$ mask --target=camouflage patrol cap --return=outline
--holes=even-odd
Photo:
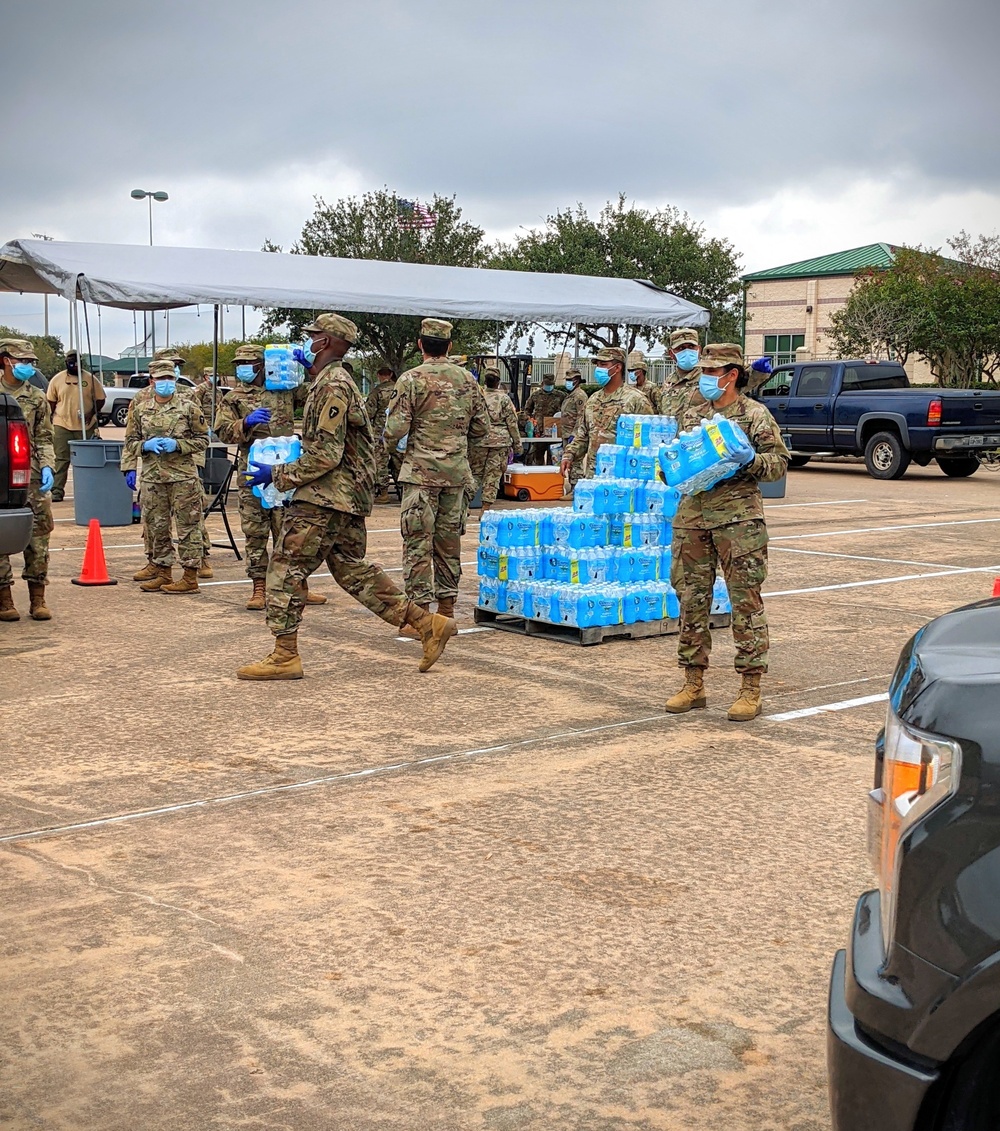
[[[491,375],[500,376],[500,371],[497,367],[493,366],[489,366],[483,370],[482,375],[484,378]]]
[[[647,363],[644,355],[641,351],[635,350],[628,355],[627,364],[629,370],[640,370],[647,371]]]
[[[568,370],[566,376],[568,378],[572,378],[574,377],[582,379],[582,373],[578,368],[573,368]]]
[[[171,377],[175,376],[173,360],[167,358],[152,361],[149,367],[149,374],[151,379],[166,377]]]
[[[173,364],[184,365],[187,359],[179,354],[175,348],[171,347],[165,347],[155,351],[153,356],[154,362],[167,361]]]
[[[421,321],[420,332],[420,337],[433,337],[451,341],[453,328],[451,323],[444,320],[433,318],[426,318]]]
[[[237,347],[234,353],[234,361],[256,361],[263,360],[264,354],[264,347],[260,345],[249,343],[244,343]]]
[[[706,346],[701,354],[700,365],[703,370],[715,368],[737,366],[745,368],[745,362],[742,348],[738,344],[730,343],[713,343]]]
[[[302,328],[307,331],[322,332],[352,344],[356,343],[359,334],[358,327],[353,322],[339,314],[331,312],[317,314],[312,321]]]
[[[604,347],[596,352],[592,357],[592,361],[618,362],[624,365],[626,358],[626,354],[624,350],[618,347]]]
[[[678,350],[685,344],[692,345],[699,348],[700,342],[697,330],[690,328],[682,328],[671,332],[669,340],[669,345],[671,349]]]
[[[9,338],[0,339],[0,354],[5,354],[18,359],[25,358],[23,359],[37,360],[37,354],[29,341],[23,339]]]

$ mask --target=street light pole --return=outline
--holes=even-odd
[[[147,199],[148,207],[149,245],[153,246],[152,200],[163,202],[169,199],[168,193],[162,190],[154,191],[143,190],[138,188],[131,191],[131,197],[138,200]],[[155,354],[155,312],[150,312],[150,328],[151,350]]]

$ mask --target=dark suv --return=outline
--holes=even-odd
[[[828,1040],[831,1103],[835,1131],[995,1131],[1000,1123],[1000,599],[970,605],[938,618],[916,633],[902,653],[891,687],[887,724],[876,743],[875,785],[869,802],[869,845],[880,888],[864,894],[857,905],[849,948],[835,957],[830,988]]]

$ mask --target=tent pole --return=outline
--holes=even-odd
[[[169,308],[165,314],[165,346],[169,347],[170,341],[169,316]]]
[[[84,410],[83,387],[82,382],[83,366],[81,357],[78,352],[78,376],[80,383],[81,421],[83,436],[83,440],[87,439],[86,419],[83,414]],[[85,299],[83,302],[84,319],[87,343],[87,355],[88,363],[92,363],[92,350],[89,326],[89,318]],[[96,397],[95,399],[95,416],[96,414]]]
[[[213,422],[209,422],[210,431],[213,424],[216,410],[216,404],[218,380],[219,341],[221,325],[221,305],[215,304],[214,310],[213,352],[212,357],[213,374],[212,405]]]
[[[138,363],[138,347],[137,324],[137,320],[136,311],[133,310],[134,347],[134,356],[135,376],[137,377],[139,372]]]
[[[99,351],[99,378],[103,388],[103,354],[102,331],[102,317],[99,303],[97,307],[98,327]]]

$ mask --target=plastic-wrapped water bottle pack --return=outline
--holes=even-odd
[[[304,379],[304,370],[294,357],[293,347],[286,344],[268,344],[264,350],[265,388],[269,390],[291,390],[302,384]]]
[[[248,452],[248,463],[260,466],[273,466],[295,462],[301,457],[301,443],[299,437],[294,436],[267,437],[253,441]],[[253,487],[253,492],[261,501],[264,509],[272,509],[279,506],[292,497],[293,491],[281,492],[270,482],[263,488],[258,485]]]
[[[681,495],[692,495],[709,490],[720,482],[731,477],[754,459],[755,451],[738,423],[716,413],[711,420],[704,420],[696,427],[681,433],[659,450],[659,465],[667,484],[677,489]]]

